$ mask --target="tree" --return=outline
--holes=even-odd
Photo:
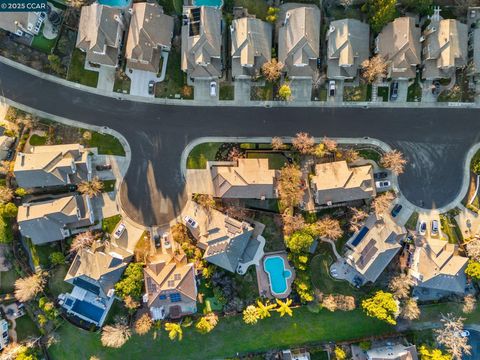
[[[234,146],[229,152],[227,156],[227,160],[230,161],[236,161],[245,157],[245,153],[237,146]]]
[[[113,325],[107,325],[103,328],[101,336],[101,342],[103,346],[108,347],[115,348],[119,348],[123,346],[127,342],[131,336],[131,331],[127,324],[121,323],[117,323]]]
[[[366,13],[369,19],[370,25],[374,33],[379,33],[385,25],[394,20],[397,14],[396,6],[397,0],[367,0],[362,7],[362,11]]]
[[[21,302],[27,302],[35,298],[37,294],[43,291],[44,287],[46,283],[46,278],[44,273],[37,273],[30,276],[22,278],[17,279],[14,284],[15,290],[14,292],[15,298]]]
[[[170,340],[174,340],[178,339],[180,342],[183,338],[183,332],[182,328],[180,324],[167,322],[164,326],[165,329],[168,333]]]
[[[368,316],[373,317],[386,322],[392,325],[396,325],[396,318],[398,311],[398,305],[395,299],[394,300],[393,294],[381,291],[377,291],[373,297],[366,299],[362,301],[362,307],[365,312]]]
[[[345,360],[347,357],[346,353],[341,347],[337,346],[336,346],[334,350],[335,358],[337,360]]]
[[[284,301],[280,300],[281,299],[276,299],[276,302],[278,306],[275,310],[280,313],[280,317],[282,317],[285,315],[293,316],[293,311],[291,307],[292,301],[292,300],[288,298]]]
[[[80,251],[82,249],[91,247],[93,243],[97,238],[97,237],[94,233],[90,231],[85,231],[87,232],[80,233],[75,236],[71,244],[70,248],[70,252],[73,253]]]
[[[421,345],[418,350],[419,350],[419,354],[421,355],[421,360],[451,360],[452,356],[448,354],[443,354],[441,350],[439,349],[433,349],[428,347],[424,345]]]
[[[348,148],[350,149],[342,150],[340,154],[341,154],[342,158],[350,164],[356,161],[360,157],[359,152],[354,149]]]
[[[411,298],[411,299],[406,300],[402,308],[400,315],[403,319],[410,320],[414,320],[419,319],[420,315],[420,310],[418,304],[416,300]]]
[[[61,265],[65,264],[65,257],[63,253],[58,251],[50,254],[49,257],[50,263],[54,266]]]
[[[182,223],[177,223],[170,228],[172,237],[174,241],[180,244],[186,243],[190,243],[193,241],[192,240],[188,232],[188,228]]]
[[[326,156],[327,155],[327,151],[324,144],[322,143],[315,145],[312,151],[313,155],[314,155],[318,158],[322,158]]]
[[[403,273],[391,278],[389,284],[389,289],[393,294],[396,299],[404,299],[409,297],[411,287],[415,284],[412,278],[406,274]]]
[[[407,162],[404,158],[403,153],[395,149],[384,154],[380,161],[380,165],[385,168],[391,170],[395,175],[399,175],[403,173],[405,166]]]
[[[124,297],[124,302],[125,306],[129,311],[129,313],[134,313],[136,309],[140,307],[140,303],[134,299],[129,295],[128,295]]]
[[[387,64],[382,56],[376,55],[371,58],[364,60],[361,65],[362,69],[362,76],[367,83],[372,84],[380,78],[385,78],[387,75]]]
[[[14,203],[10,202],[6,204],[0,204],[0,216],[5,217],[3,218],[11,219],[16,217],[18,213],[18,209],[16,205]]]
[[[433,0],[401,0],[402,4],[406,7],[406,9],[414,12],[419,14],[423,16],[427,15],[431,15],[432,13]]]
[[[436,338],[437,343],[444,346],[448,353],[451,354],[454,359],[461,360],[463,356],[463,354],[470,355],[471,351],[471,347],[468,343],[468,337],[463,337],[459,335],[464,329],[464,322],[465,318],[456,317],[452,314],[442,315],[441,321],[443,325],[442,328],[434,330],[437,335]]]
[[[294,253],[300,253],[305,251],[309,249],[312,244],[314,240],[313,236],[308,232],[304,230],[300,230],[295,232],[290,236],[285,237],[285,242],[290,251]]]
[[[354,2],[354,0],[339,0],[339,4],[345,8],[346,9],[350,7]]]
[[[327,152],[331,153],[329,154],[334,154],[336,151],[338,147],[338,143],[334,140],[327,137],[324,137],[322,141],[322,143],[324,146]]]
[[[358,208],[350,207],[349,209],[351,213],[349,227],[350,231],[355,232],[359,231],[362,226],[363,226],[364,220],[368,217],[368,213],[362,209]]]
[[[262,72],[265,78],[268,82],[274,82],[278,80],[281,76],[282,71],[283,67],[283,63],[277,61],[277,59],[272,59],[269,61],[265,62],[262,66]]]
[[[143,267],[141,263],[130,263],[126,269],[121,280],[115,284],[115,288],[116,292],[119,296],[123,298],[129,294],[133,299],[138,299],[141,297],[143,285],[144,284]]]
[[[279,196],[282,206],[288,208],[296,206],[301,202],[303,198],[304,190],[302,185],[301,178],[302,174],[298,166],[291,164],[283,167],[280,171],[278,179],[277,186]]]
[[[475,261],[479,261],[480,259],[480,239],[473,239],[468,243],[466,244],[466,248],[468,255],[471,259]]]
[[[291,215],[288,211],[282,214],[283,227],[283,231],[285,236],[289,236],[293,234],[295,232],[304,228],[305,226],[305,221],[302,215],[299,214],[295,215]]]
[[[275,304],[271,304],[268,300],[265,304],[259,300],[257,300],[257,312],[260,319],[264,319],[271,316],[270,312],[274,309],[275,309],[277,305]]]
[[[462,309],[462,311],[466,314],[468,314],[473,313],[476,309],[477,305],[475,296],[471,294],[464,296],[464,303]]]
[[[330,311],[333,312],[337,309],[337,303],[334,296],[331,294],[323,298],[322,304],[321,304],[323,308],[325,308]]]
[[[198,331],[203,334],[209,333],[210,332],[214,329],[218,322],[218,316],[212,312],[210,312],[199,319],[195,326]]]
[[[307,133],[305,132],[300,132],[296,134],[297,135],[293,138],[292,143],[293,147],[302,154],[304,155],[312,153],[314,148],[315,142],[314,138]]]
[[[292,92],[290,87],[287,83],[283,83],[285,84],[282,84],[278,91],[278,96],[279,94],[280,99],[287,101],[289,100],[292,94]]]
[[[100,194],[104,186],[102,181],[100,181],[98,177],[94,177],[91,181],[83,181],[78,185],[77,190],[82,194],[86,195],[90,197],[94,197]]]
[[[12,201],[14,196],[14,191],[6,186],[0,186],[0,204],[4,204],[8,203]]]
[[[471,260],[468,263],[466,270],[465,268],[465,273],[473,279],[476,280],[480,280],[480,262]]]
[[[85,5],[86,5],[87,1],[88,0],[67,0],[67,4],[71,7],[79,9],[80,8]]]
[[[277,137],[273,137],[271,141],[271,145],[273,150],[282,150],[284,147],[284,143],[282,139],[283,138]]]
[[[267,11],[266,21],[273,24],[274,23],[275,23],[278,17],[278,14],[280,9],[275,7],[269,7]]]
[[[333,218],[329,216],[325,216],[317,221],[314,225],[314,229],[315,235],[332,240],[337,240],[342,237],[343,231],[341,228],[339,220]]]
[[[304,271],[298,271],[294,282],[295,289],[300,298],[301,302],[305,303],[310,302],[314,300],[314,291],[313,291],[310,277],[308,273]]]
[[[257,308],[253,305],[248,305],[243,311],[243,321],[247,324],[252,325],[257,323],[260,316]]]
[[[215,206],[215,201],[211,195],[203,194],[196,194],[193,196],[193,200],[202,207],[208,212],[210,212]]]
[[[387,213],[390,208],[392,203],[395,198],[394,194],[390,192],[384,192],[376,197],[372,202],[372,206],[377,216],[381,216],[383,214]]]
[[[59,74],[63,74],[65,70],[61,62],[61,60],[59,56],[54,54],[50,54],[47,58],[49,62],[49,66],[55,73]]]
[[[16,192],[14,192],[16,196],[23,197],[27,194],[27,191],[23,188],[19,187],[14,191]]]
[[[152,319],[148,313],[145,313],[142,315],[136,320],[135,325],[135,332],[140,335],[144,335],[148,333],[152,327],[153,323]]]

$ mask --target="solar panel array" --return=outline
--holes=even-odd
[[[190,36],[196,36],[200,34],[200,26],[201,12],[200,8],[192,8],[190,11],[189,35]]]
[[[172,302],[180,302],[182,301],[181,296],[179,293],[173,293],[169,295],[171,303]]]
[[[356,263],[357,266],[361,269],[362,269],[367,265],[378,250],[378,249],[375,245],[375,240],[373,239],[372,238],[362,251],[360,256]]]

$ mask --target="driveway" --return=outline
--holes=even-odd
[[[131,79],[130,94],[132,95],[148,97],[154,98],[154,94],[149,94],[148,87],[150,81],[158,82],[159,78],[158,78],[156,73],[145,71],[133,69],[126,69],[126,75]]]
[[[469,343],[472,347],[471,355],[465,355],[463,356],[463,360],[476,360],[480,359],[480,332],[472,330],[470,330],[469,329],[470,333]]]
[[[406,102],[407,100],[408,93],[409,81],[407,80],[398,80],[398,96],[396,100],[394,101],[401,102]]]
[[[211,95],[210,97],[210,83],[215,80],[213,80],[209,79],[196,79],[194,83],[194,99],[199,101],[203,101],[208,102],[213,100],[211,99],[219,99],[219,85],[217,79],[216,81],[215,79],[217,85],[216,88],[216,96],[212,97]]]
[[[251,88],[250,79],[242,79],[238,78],[233,82],[234,84],[234,98],[236,103],[241,104],[250,101],[251,95]]]
[[[289,84],[292,93],[291,97],[293,101],[310,101],[312,96],[312,82],[311,78],[308,79],[292,78]]]
[[[188,143],[202,136],[290,136],[300,131],[305,131],[319,137],[369,137],[379,139],[404,152],[408,162],[405,172],[399,178],[399,186],[406,198],[416,204],[428,209],[444,206],[455,198],[460,190],[463,178],[463,164],[465,156],[472,145],[480,141],[480,122],[471,120],[478,114],[478,109],[452,108],[427,109],[401,108],[338,108],[304,107],[273,108],[168,106],[148,103],[134,102],[96,95],[50,82],[2,64],[0,68],[0,87],[6,97],[45,112],[90,124],[110,127],[123,134],[129,143],[132,153],[132,161],[121,187],[121,203],[124,211],[137,222],[148,226],[165,224],[180,213],[187,198],[184,182],[180,169],[180,158],[183,150]]]

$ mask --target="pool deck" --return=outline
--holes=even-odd
[[[292,290],[292,285],[295,278],[295,271],[289,263],[286,251],[280,251],[274,252],[266,253],[262,259],[259,265],[256,265],[257,281],[260,296],[272,299],[275,298],[283,299],[287,298],[290,294]],[[271,256],[278,256],[283,258],[285,264],[285,268],[291,272],[291,276],[287,280],[287,290],[284,294],[277,295],[272,294],[270,287],[270,282],[268,274],[264,270],[264,259]]]

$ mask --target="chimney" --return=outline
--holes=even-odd
[[[329,34],[334,32],[335,30],[335,26],[331,25],[330,26],[328,30],[328,32]]]
[[[126,27],[125,26],[124,20],[123,22],[123,17],[120,15],[116,14],[114,17],[115,21],[117,21],[120,25],[123,31]]]
[[[285,18],[284,23],[284,25],[285,27],[288,23],[290,16],[290,12],[287,12]]]
[[[134,8],[129,8],[128,11],[129,14],[132,15],[133,15],[134,10],[132,9]]]

